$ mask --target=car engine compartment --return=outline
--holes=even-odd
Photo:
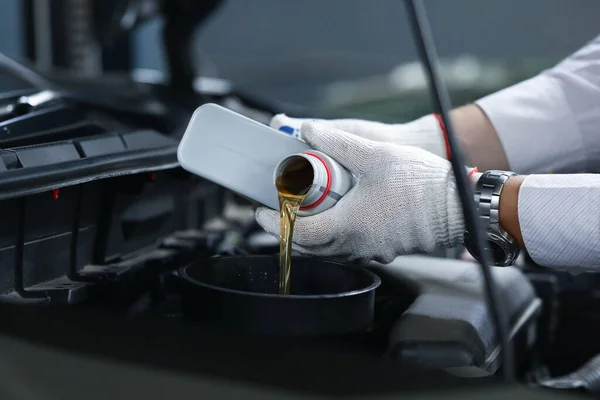
[[[254,223],[252,204],[223,189],[181,170],[176,163],[177,129],[152,130],[136,122],[140,115],[112,112],[103,107],[77,103],[76,97],[57,97],[16,116],[8,115],[0,125],[2,148],[1,199],[3,212],[0,291],[3,302],[35,309],[73,309],[90,315],[109,316],[124,321],[138,318],[151,319],[158,325],[206,328],[203,320],[185,313],[176,281],[177,269],[213,257],[243,257],[277,254],[279,245]],[[472,382],[498,375],[498,349],[492,324],[484,299],[480,272],[475,264],[434,254],[402,257],[392,266],[374,265],[373,269],[383,280],[376,296],[375,322],[372,328],[355,336],[303,339],[304,346],[338,346],[403,366],[442,371]],[[537,267],[528,259],[514,267],[494,269],[503,305],[508,309],[520,381],[537,385],[552,376],[564,375],[578,368],[600,351],[595,340],[597,321],[596,275],[588,274],[575,275]],[[2,97],[7,107],[38,91],[27,90]],[[157,127],[185,126],[174,118],[153,116],[164,121]],[[258,109],[243,105],[253,112],[269,117],[271,110]],[[178,109],[182,120],[194,110]]]
[[[366,395],[407,388],[429,388],[438,382],[475,388],[501,378],[498,342],[486,300],[479,265],[458,259],[462,249],[398,258],[392,265],[370,265],[382,281],[375,298],[374,326],[355,334],[324,337],[261,337],[225,328],[187,310],[178,270],[192,264],[200,268],[212,258],[233,257],[241,262],[252,257],[278,255],[279,244],[254,222],[253,203],[179,168],[176,155],[178,142],[195,107],[210,101],[265,123],[277,112],[300,117],[319,113],[268,102],[242,92],[228,83],[219,90],[186,89],[163,82],[147,82],[123,74],[87,80],[59,73],[43,74],[2,56],[0,65],[7,88],[0,96],[0,206],[0,314],[6,319],[1,334],[56,349],[176,371],[222,377],[297,390]],[[594,367],[578,376],[567,376],[600,354],[600,278],[595,274],[575,274],[538,267],[526,256],[513,267],[493,267],[502,306],[507,312],[518,382],[535,388],[572,389],[598,393]],[[303,371],[304,377],[286,375],[286,368]]]

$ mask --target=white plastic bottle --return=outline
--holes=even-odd
[[[315,150],[309,150],[301,153],[293,154],[285,158],[275,167],[274,182],[285,173],[287,167],[291,165],[297,158],[301,158],[307,161],[304,168],[309,169],[308,173],[312,175],[312,184],[298,212],[297,216],[310,216],[324,211],[332,207],[349,191],[353,184],[353,177],[351,173],[330,157],[323,153]]]
[[[206,104],[199,107],[193,115],[178,147],[178,161],[185,170],[218,184],[242,196],[273,209],[278,209],[279,205],[276,186],[273,181],[273,174],[277,177],[285,168],[291,157],[301,157],[307,160],[313,175],[312,186],[305,199],[298,215],[312,215],[332,207],[352,187],[353,179],[351,174],[330,157],[312,149],[296,135],[274,129],[215,104]]]

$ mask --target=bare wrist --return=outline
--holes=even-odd
[[[520,188],[526,176],[521,175],[517,175],[508,179],[504,187],[500,196],[499,209],[500,226],[510,235],[521,248],[524,248],[524,244],[518,217],[518,196]]]

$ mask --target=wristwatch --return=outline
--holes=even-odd
[[[483,173],[477,182],[475,190],[475,200],[477,208],[477,213],[483,226],[486,237],[486,247],[491,257],[493,265],[498,266],[507,266],[513,264],[520,251],[513,238],[500,226],[499,215],[499,201],[501,193],[508,179],[516,174],[511,172],[492,170]],[[464,240],[465,246],[474,258],[481,260],[476,249],[474,238],[466,230]]]

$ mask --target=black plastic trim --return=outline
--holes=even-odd
[[[93,157],[64,162],[50,167],[45,166],[7,171],[0,173],[0,200],[19,197],[43,192],[62,187],[75,185],[90,181],[143,172],[177,168],[179,165],[177,159],[177,144],[166,148],[156,149],[137,150],[122,154]]]

